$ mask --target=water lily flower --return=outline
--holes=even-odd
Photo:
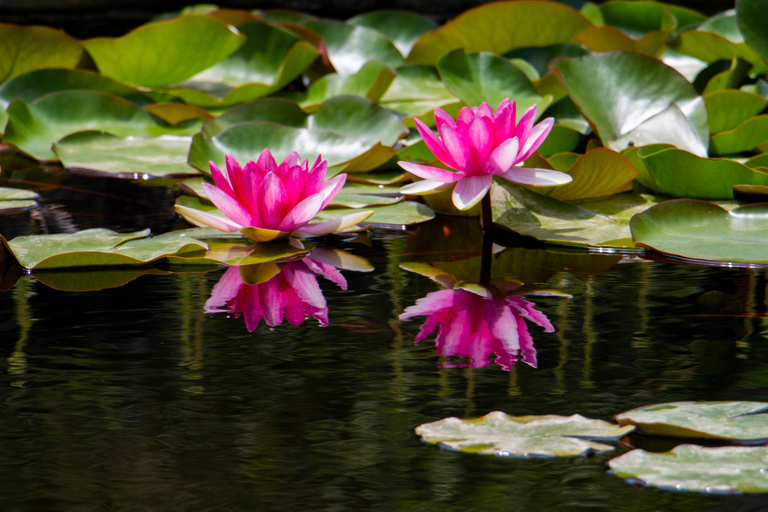
[[[545,332],[553,332],[554,328],[546,316],[534,308],[534,304],[517,295],[501,297],[495,296],[486,288],[476,285],[468,289],[462,288],[444,289],[430,293],[405,310],[398,318],[405,320],[426,314],[427,318],[415,340],[416,344],[437,329],[436,348],[438,355],[446,357],[456,356],[469,359],[470,367],[482,367],[488,364],[490,355],[496,354],[495,362],[508,372],[518,359],[535,368],[537,364],[536,351],[525,320],[529,320],[544,328]],[[445,363],[444,367],[455,365]]]
[[[345,183],[346,174],[340,174],[325,182],[328,167],[327,162],[319,157],[310,170],[307,159],[303,163],[296,152],[289,154],[279,166],[269,150],[265,149],[256,161],[249,161],[242,168],[232,155],[226,155],[226,175],[213,162],[209,162],[215,186],[204,182],[203,188],[212,202],[225,216],[176,204],[176,210],[193,224],[211,227],[227,232],[239,231],[251,239],[261,242],[292,237],[322,236],[346,229],[365,220],[372,215],[372,211],[358,212],[323,222],[310,224],[311,220],[328,205]]]
[[[468,210],[480,201],[490,189],[494,176],[499,176],[514,183],[529,185],[561,185],[570,182],[571,178],[568,174],[546,169],[521,167],[543,142],[554,124],[553,118],[548,118],[535,125],[536,105],[530,107],[516,124],[516,105],[507,98],[502,101],[494,112],[486,102],[477,107],[463,107],[456,120],[438,107],[434,112],[437,134],[418,119],[414,118],[418,130],[427,146],[440,161],[454,171],[402,161],[398,164],[407,171],[423,179],[401,188],[403,194],[423,194],[436,193],[448,189],[455,184],[452,196],[453,202],[459,210]]]
[[[252,332],[263,320],[268,325],[274,327],[286,320],[293,325],[299,325],[308,317],[316,318],[321,326],[328,326],[328,307],[316,277],[316,273],[338,285],[343,290],[347,290],[347,283],[338,268],[368,271],[374,269],[366,259],[339,250],[319,248],[303,259],[289,262],[271,262],[240,266],[230,266],[214,287],[205,307],[207,314],[224,312],[244,317],[247,329]]]

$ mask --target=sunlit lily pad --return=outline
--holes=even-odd
[[[706,109],[703,101],[691,84],[679,73],[658,60],[641,54],[626,52],[610,52],[578,58],[559,58],[552,64],[566,88],[571,98],[590,122],[605,146],[620,151],[632,146],[639,146],[657,143],[668,143],[701,156],[706,156],[709,134]]]
[[[766,34],[765,27],[768,26],[768,12],[766,8],[765,0],[739,0],[736,6],[736,13],[738,26],[739,30],[748,46],[764,58],[768,60],[768,34]]]
[[[768,441],[768,415],[759,413],[768,413],[768,403],[760,402],[725,402],[674,402],[641,407],[619,414],[615,418],[620,425],[635,425],[639,431],[645,434],[692,438],[722,439],[740,441]]]
[[[768,115],[762,115],[749,118],[741,124],[732,130],[724,131],[713,136],[711,140],[711,150],[713,155],[722,155],[737,154],[745,151],[749,151],[768,141]]]
[[[168,102],[164,103],[157,103],[145,106],[144,109],[154,115],[171,125],[175,125],[189,121],[200,119],[202,120],[211,119],[214,117],[211,113],[199,107],[182,103],[174,102]]]
[[[577,11],[561,3],[551,2],[527,1],[523,1],[491,3],[471,9],[437,29],[426,33],[415,44],[408,58],[410,64],[435,65],[442,56],[452,50],[462,48],[468,53],[488,52],[500,55],[519,48],[552,46],[558,44],[569,43],[575,35],[592,26],[591,22]]]
[[[61,68],[73,68],[77,66],[82,56],[82,49],[76,40],[61,31],[46,27],[34,26],[28,27],[0,24],[0,41],[2,41],[2,51],[0,51],[0,83],[27,72],[39,69],[56,67]]]
[[[101,74],[122,82],[148,87],[164,87],[181,82],[225,59],[245,43],[246,37],[210,17],[197,14],[191,14],[169,20],[146,24],[119,38],[97,38],[85,40],[82,44],[94,60]]]
[[[381,104],[390,109],[408,116],[419,117],[430,126],[434,126],[434,119],[431,113],[435,108],[458,102],[457,98],[449,92],[435,68],[431,66],[403,66],[397,70],[397,75],[381,99]],[[409,126],[414,127],[412,120]]]
[[[702,93],[705,94],[721,90],[736,89],[747,77],[752,67],[750,63],[738,57],[734,57],[729,68],[716,73],[708,79]],[[714,71],[722,61],[717,61],[693,80],[693,84],[699,91],[702,80],[706,79],[710,71]]]
[[[106,229],[96,228],[68,234],[22,236],[12,239],[8,244],[18,262],[27,269],[144,265],[169,256],[207,249],[207,245],[182,233],[168,233],[150,238],[148,229],[131,233],[119,233]]]
[[[481,418],[468,420],[452,417],[418,426],[415,431],[424,441],[457,451],[512,457],[551,457],[584,455],[597,452],[611,451],[614,447],[591,440],[615,440],[632,431],[633,427],[619,427],[600,420],[588,419],[576,414],[569,417],[552,415],[536,416],[511,416],[499,411],[494,411]]]
[[[178,174],[196,174],[197,170],[186,164],[192,138],[188,136],[168,135],[152,138],[128,136],[123,137],[97,132],[82,132],[65,137],[54,145],[54,149],[64,167],[72,169],[85,169],[114,175],[163,176]]]
[[[707,111],[710,130],[712,134],[734,129],[747,120],[763,111],[768,104],[768,99],[752,93],[733,89],[727,89],[710,93],[703,96]]]
[[[536,103],[539,116],[552,101],[551,96],[543,97],[538,94],[530,81],[522,71],[505,59],[488,53],[465,55],[461,48],[444,55],[438,63],[437,67],[448,90],[468,105],[477,105],[487,101],[494,109],[504,99],[511,98],[515,100],[517,105],[518,118],[530,107]]]
[[[168,134],[188,134],[198,130],[196,124],[186,124],[171,126],[126,99],[95,91],[62,91],[46,95],[28,104],[22,99],[14,100],[8,108],[9,119],[3,141],[14,146],[25,153],[39,160],[56,160],[56,155],[52,152],[51,145],[60,139],[70,134],[82,131],[97,130],[121,136],[145,136],[150,137]]]
[[[349,75],[334,73],[323,76],[311,83],[305,92],[297,93],[284,93],[280,95],[294,100],[309,112],[316,110],[321,103],[335,96],[346,95],[355,95],[363,97],[377,103],[385,93],[397,74],[384,64],[378,61],[369,61],[356,73]]]
[[[753,493],[768,493],[768,447],[727,447],[709,448],[693,445],[680,445],[670,452],[660,453],[650,453],[643,450],[634,450],[607,462],[615,476],[628,479],[633,482],[668,490],[702,492],[716,494]]]
[[[372,211],[375,213],[364,222],[367,224],[374,224],[400,226],[412,225],[429,221],[435,217],[435,213],[426,205],[409,201],[406,201],[391,205],[367,207],[361,210],[355,209],[327,209],[322,211],[315,217],[314,221],[324,221],[360,211]]]
[[[374,60],[378,60],[390,67],[394,68],[405,64],[403,57],[394,45],[381,33],[368,27],[348,25],[342,22],[329,20],[307,22],[306,27],[322,36],[331,63],[339,74],[353,74],[359,71],[365,63]]]
[[[652,248],[663,253],[691,259],[736,263],[768,263],[768,205],[764,204],[745,205],[728,211],[715,204],[691,199],[678,199],[661,203],[632,218],[630,222],[631,231],[636,244]]]
[[[10,213],[29,209],[37,206],[36,200],[39,196],[36,192],[23,189],[10,188],[6,187],[0,187],[0,213]]]
[[[367,27],[378,31],[394,44],[403,56],[407,56],[415,43],[425,32],[438,28],[437,24],[429,18],[406,12],[383,12],[367,13],[348,19],[346,24]]]

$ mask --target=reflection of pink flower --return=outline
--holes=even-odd
[[[554,170],[520,167],[545,140],[555,122],[552,118],[548,118],[534,126],[536,106],[530,107],[516,124],[515,102],[505,98],[494,112],[486,102],[474,108],[463,107],[456,120],[438,107],[434,112],[438,135],[418,119],[414,119],[417,128],[427,146],[439,161],[458,172],[407,162],[397,162],[401,167],[424,180],[402,187],[401,192],[408,194],[422,194],[435,193],[449,188],[455,183],[453,201],[458,210],[468,210],[483,198],[491,187],[494,176],[499,176],[511,182],[532,185],[561,185],[571,181],[571,176]]]
[[[211,173],[216,186],[204,182],[203,188],[212,202],[226,217],[180,205],[176,206],[177,211],[193,223],[212,227],[227,232],[239,231],[257,241],[268,241],[292,236],[325,235],[348,228],[368,218],[373,212],[358,212],[320,223],[310,224],[311,220],[328,205],[345,183],[346,174],[337,175],[326,182],[327,162],[319,158],[310,170],[307,159],[302,162],[298,154],[294,151],[278,166],[269,150],[265,149],[256,161],[249,161],[242,168],[232,156],[226,155],[226,175],[214,163],[210,162]]]
[[[536,350],[524,319],[530,320],[544,328],[546,332],[553,332],[554,328],[545,315],[534,309],[534,304],[518,296],[495,297],[490,294],[482,295],[462,289],[445,289],[430,293],[405,310],[400,319],[405,320],[426,314],[427,318],[414,342],[427,338],[437,327],[436,349],[439,355],[447,357],[454,356],[469,358],[471,367],[484,367],[492,353],[496,354],[495,362],[507,371],[516,362],[519,350],[521,360],[532,367],[537,367]]]
[[[243,314],[248,331],[253,331],[263,319],[270,326],[280,325],[284,319],[294,325],[300,325],[307,315],[313,317],[323,326],[328,325],[328,310],[326,302],[315,275],[317,273],[334,282],[342,289],[346,290],[347,282],[336,267],[309,257],[300,260],[283,263],[270,263],[238,267],[230,266],[213,289],[211,296],[205,304],[205,311],[209,313],[224,312]],[[247,284],[246,281],[254,281],[258,284]]]

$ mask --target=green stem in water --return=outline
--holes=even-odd
[[[484,232],[488,233],[492,230],[493,226],[493,218],[491,200],[490,193],[490,189],[486,194],[481,201],[481,225]]]

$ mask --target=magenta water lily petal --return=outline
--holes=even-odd
[[[487,193],[494,176],[499,176],[516,183],[539,185],[557,185],[572,181],[568,174],[552,171],[558,177],[539,175],[540,179],[527,173],[518,174],[513,170],[522,170],[522,165],[542,144],[553,127],[554,120],[550,117],[535,125],[536,105],[529,108],[521,117],[519,122],[515,123],[516,109],[515,102],[505,98],[495,111],[486,103],[474,108],[463,107],[456,121],[438,107],[434,112],[437,134],[416,118],[415,124],[425,143],[439,161],[457,172],[452,172],[408,162],[397,162],[403,169],[423,179],[447,184],[456,183],[453,196],[454,205],[461,210],[467,210],[476,204]],[[418,194],[433,193],[440,185],[422,187],[401,188],[401,193]]]
[[[294,152],[287,156],[283,162],[278,164],[269,150],[265,148],[256,161],[248,161],[243,167],[230,155],[226,156],[226,174],[211,161],[210,167],[215,186],[205,183],[203,187],[211,201],[226,217],[178,205],[176,209],[180,214],[198,226],[202,225],[228,232],[239,231],[257,241],[313,235],[325,235],[350,227],[351,217],[319,224],[309,224],[312,219],[329,204],[345,183],[346,174],[338,175],[325,182],[328,166],[326,161],[318,158],[311,168],[306,160],[302,162],[298,154]],[[361,222],[374,213],[372,211],[354,215],[355,223]]]

